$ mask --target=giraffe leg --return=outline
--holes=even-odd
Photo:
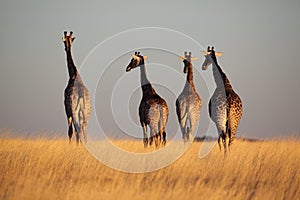
[[[72,121],[72,117],[69,117],[68,120],[68,130],[69,142],[71,145],[71,141],[73,133]]]
[[[224,153],[226,156],[227,150],[226,138],[225,134],[222,134],[222,140],[224,148]]]
[[[195,118],[192,116],[189,117],[190,126],[189,130],[187,132],[187,141],[189,142],[193,141],[194,133],[195,127],[196,129],[197,120],[192,120]]]
[[[186,129],[185,138],[185,142],[189,142],[189,133],[191,129],[189,129],[191,128],[187,126]]]
[[[187,122],[187,114],[183,115],[185,116],[180,120],[180,126],[182,134],[182,138],[185,143],[186,141],[186,135],[188,131]]]
[[[141,122],[141,123],[143,130],[143,139],[144,147],[147,147],[148,145],[148,138],[147,131],[147,127],[145,123]]]
[[[188,125],[188,122],[189,120],[187,116],[184,123],[184,137],[183,135],[184,139],[183,137],[185,143],[186,142],[188,141],[188,133],[190,129]]]
[[[83,122],[83,126],[82,130],[83,134],[83,139],[86,144],[87,142],[87,132],[86,134],[87,127],[87,123],[85,122]]]
[[[159,129],[158,128],[159,134],[159,145],[160,143],[163,147],[166,143],[166,134],[165,130],[167,118],[164,113],[165,113],[165,111],[163,107],[161,107],[160,110],[160,120],[158,125]]]
[[[230,127],[231,125],[230,120],[231,122],[230,117],[229,115],[230,111],[227,111],[228,117],[227,115],[226,128],[226,143],[229,153],[230,151],[230,144],[231,132]]]
[[[220,134],[218,138],[218,143],[220,151],[221,151],[221,141],[222,139]]]
[[[229,138],[228,143],[228,147],[229,153],[231,151],[232,139],[233,138]]]
[[[76,136],[76,140],[77,144],[79,144],[80,136],[81,132],[79,123],[78,118],[79,117],[74,118],[73,123],[73,124],[75,128]]]
[[[230,152],[230,143],[229,145],[230,141],[230,139],[227,134],[226,140],[226,144],[228,151],[229,154]]]
[[[162,133],[162,145],[165,146],[166,144],[166,134],[165,129]]]
[[[80,140],[84,140],[81,142],[85,142],[86,144],[86,137],[85,126],[85,122],[86,124],[85,119],[84,112],[81,110],[80,109],[79,116],[80,129],[81,131]]]
[[[78,145],[79,141],[82,142],[81,140],[82,132],[83,118],[82,113],[83,113],[81,108],[83,108],[83,98],[81,97],[79,98],[78,99],[78,100],[74,115],[73,116],[73,120],[76,133],[76,141]]]
[[[79,144],[80,136],[80,126],[79,128],[78,124],[73,125],[75,126],[76,138],[76,143]]]
[[[159,131],[157,135],[157,147],[159,147],[162,142],[162,131]]]
[[[239,119],[233,118],[231,116],[230,120],[231,118],[229,125],[228,131],[229,139],[229,151],[231,147],[235,136],[238,124],[237,122],[236,124],[236,120],[238,120],[238,123],[240,119],[238,118]],[[232,121],[232,119],[235,119],[234,123],[235,122],[234,124]]]
[[[85,120],[83,123],[83,130],[82,128],[84,138],[84,142],[87,143],[87,131],[86,133],[87,129],[87,124]]]
[[[219,135],[218,139],[218,143],[220,151],[221,151],[221,140],[223,143],[223,134],[222,130],[218,127],[217,126],[218,135]]]
[[[232,144],[232,137],[230,127],[227,131],[228,135],[228,149],[230,153],[231,142]]]
[[[165,140],[164,136],[165,132],[164,129],[159,129],[157,136],[158,134],[158,146],[162,145],[163,147],[165,145],[165,141],[163,140]]]
[[[158,132],[155,137],[155,147],[158,148],[160,147],[161,141],[161,137],[160,132]]]
[[[176,105],[178,120],[182,135],[182,137],[183,141],[184,141],[186,129],[185,124],[186,126],[186,120],[187,116],[185,112],[183,113],[182,111],[178,111],[182,109],[180,108],[179,107],[179,103],[180,102],[176,101]]]
[[[185,141],[185,137],[186,127],[184,125],[182,128],[181,126],[182,137],[183,141]]]
[[[149,143],[151,147],[153,140],[154,140],[155,144],[156,148],[158,144],[157,131],[156,130],[158,129],[151,126],[150,127],[150,142]]]
[[[162,129],[163,125],[162,127],[163,123],[163,120],[161,115],[160,118],[160,119],[158,123],[157,138],[158,145],[162,144],[162,137],[163,131]]]
[[[165,128],[165,124],[163,120],[164,119],[161,119],[159,125],[159,145],[160,143],[163,147],[166,143],[166,135]]]
[[[151,126],[150,127],[150,131],[149,144],[151,146],[154,139],[153,136],[154,138],[153,133]]]
[[[155,148],[158,149],[159,148],[161,143],[160,142],[160,138],[159,133],[156,133],[153,138],[154,138]]]
[[[231,147],[231,146],[233,142],[233,140],[235,135],[234,136],[235,133],[236,129],[234,126],[234,130],[231,129],[233,128],[229,128],[228,132],[229,138],[229,151]],[[234,132],[232,132],[233,130]],[[232,133],[233,133],[234,133],[233,135]]]
[[[187,117],[187,121],[186,124],[187,122],[186,129],[186,142],[189,142],[190,134],[190,133],[192,130],[191,131],[192,127],[192,126],[191,122],[192,124],[190,116]]]

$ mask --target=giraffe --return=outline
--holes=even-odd
[[[181,130],[183,139],[185,143],[186,142],[189,141],[190,136],[193,136],[194,130],[199,120],[200,116],[200,111],[202,104],[201,99],[197,92],[193,82],[193,71],[192,60],[196,60],[198,58],[192,58],[191,53],[190,51],[188,55],[185,51],[184,57],[180,57],[184,64],[184,68],[183,72],[187,74],[186,78],[186,82],[184,87],[183,90],[179,96],[176,101],[176,111]],[[188,123],[189,121],[189,125],[188,127]]]
[[[132,59],[126,68],[126,72],[129,72],[132,68],[140,67],[140,78],[142,93],[142,98],[139,107],[139,115],[140,121],[143,131],[143,139],[144,147],[148,147],[148,142],[151,147],[153,141],[154,139],[156,148],[158,148],[160,144],[165,145],[166,143],[166,133],[165,129],[168,118],[168,107],[166,101],[157,94],[155,90],[152,86],[147,77],[146,72],[145,60],[147,59],[147,56],[142,56],[139,51],[132,55]],[[151,127],[150,128],[150,136],[148,141],[147,126]]]
[[[89,92],[86,87],[85,87],[81,78],[74,63],[71,50],[72,44],[75,38],[72,37],[73,33],[72,30],[68,36],[66,30],[62,39],[64,44],[66,53],[67,61],[68,75],[69,73],[69,80],[64,92],[64,99],[65,111],[67,116],[68,124],[68,130],[69,142],[71,143],[73,132],[73,125],[76,133],[76,139],[77,145],[81,141],[82,143],[82,136],[85,143],[86,141],[86,135],[87,127],[91,112],[91,106]]]
[[[220,52],[215,52],[213,46],[212,49],[208,47],[206,52],[204,51],[202,52],[205,57],[205,61],[202,65],[202,70],[206,70],[211,63],[212,65],[213,74],[216,85],[216,88],[210,100],[209,105],[209,113],[212,120],[216,125],[219,134],[218,143],[221,151],[221,139],[224,146],[224,153],[226,154],[228,148],[229,150],[235,136],[240,120],[242,116],[242,102],[240,98],[236,92],[233,89],[228,78],[222,70],[220,66],[217,61],[217,57],[223,54]]]

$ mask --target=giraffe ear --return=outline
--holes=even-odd
[[[144,60],[147,60],[148,56],[143,56]]]
[[[74,36],[72,39],[72,43],[75,39],[75,38]]]
[[[133,59],[139,59],[139,57],[134,54],[132,56]]]
[[[181,61],[182,59],[182,62],[185,58],[181,56],[179,57]]]
[[[207,55],[211,53],[212,52],[202,51],[200,52],[204,55]]]
[[[222,56],[222,52],[215,52],[216,57],[218,57]]]
[[[199,59],[197,58],[199,57],[194,57],[190,59],[194,61]]]

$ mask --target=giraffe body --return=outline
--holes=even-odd
[[[156,147],[157,146],[161,143],[161,138],[164,145],[166,141],[166,134],[165,129],[168,118],[168,108],[166,102],[159,95],[155,94],[154,94],[150,96],[152,97],[145,97],[143,96],[139,106],[139,111],[140,123],[144,130],[145,126],[149,126],[150,128],[150,139],[149,144],[151,145],[154,139],[156,143]],[[144,136],[144,140],[149,135],[145,132]],[[145,144],[147,140],[143,142],[145,142]]]
[[[185,142],[189,141],[189,138],[193,136],[194,131],[196,127],[200,117],[200,111],[202,104],[201,99],[196,90],[193,81],[193,71],[191,61],[191,55],[187,56],[186,52],[185,54],[185,58],[183,59],[184,65],[184,73],[187,73],[187,79],[184,87],[183,90],[179,96],[176,101],[176,111],[181,130],[183,139]]]
[[[63,41],[65,45],[65,49],[67,57],[67,63],[69,75],[69,80],[64,92],[64,99],[65,111],[67,116],[68,122],[68,131],[69,141],[71,141],[73,134],[73,125],[76,133],[76,139],[77,143],[83,139],[86,143],[86,134],[88,123],[90,117],[91,111],[91,107],[89,91],[87,89],[84,85],[82,80],[73,61],[71,50],[72,43],[74,39],[71,32],[69,37],[65,31]]]
[[[144,146],[152,145],[153,141],[155,141],[156,148],[160,146],[160,144],[165,145],[166,141],[166,131],[165,131],[168,118],[168,107],[166,102],[163,98],[158,95],[147,78],[144,60],[146,57],[140,55],[136,52],[126,69],[127,72],[136,67],[140,67],[141,82],[141,86],[143,94],[139,107],[139,116],[141,125],[143,129],[143,138]],[[147,127],[151,128],[150,129],[150,136],[148,140]]]
[[[225,154],[228,148],[229,150],[231,145],[236,134],[237,129],[242,115],[242,102],[239,96],[233,89],[227,77],[218,64],[216,57],[216,53],[218,55],[213,49],[211,51],[208,47],[208,52],[204,53],[206,58],[202,66],[203,71],[207,69],[208,65],[212,64],[214,78],[216,84],[216,88],[210,100],[209,105],[209,113],[212,120],[216,125],[218,132],[219,137],[218,142],[221,150],[221,142],[223,142]]]

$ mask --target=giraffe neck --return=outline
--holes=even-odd
[[[226,75],[222,70],[220,66],[216,63],[214,64],[213,65],[213,73],[216,85],[217,85],[217,88],[224,88],[225,86],[225,89],[232,89],[232,87],[229,80]]]
[[[145,64],[142,64],[140,67],[140,76],[141,86],[143,94],[143,96],[147,96],[153,94],[155,94],[155,91],[152,86],[147,77],[146,72]]]
[[[69,76],[70,80],[71,79],[75,78],[77,75],[77,69],[75,65],[72,57],[71,48],[67,48],[69,49],[66,49],[67,60],[67,64]]]
[[[188,65],[190,66],[186,66],[184,67],[188,67],[187,76],[186,80],[186,84],[188,84],[188,85],[193,87],[194,89],[193,76],[193,69],[192,65]]]

